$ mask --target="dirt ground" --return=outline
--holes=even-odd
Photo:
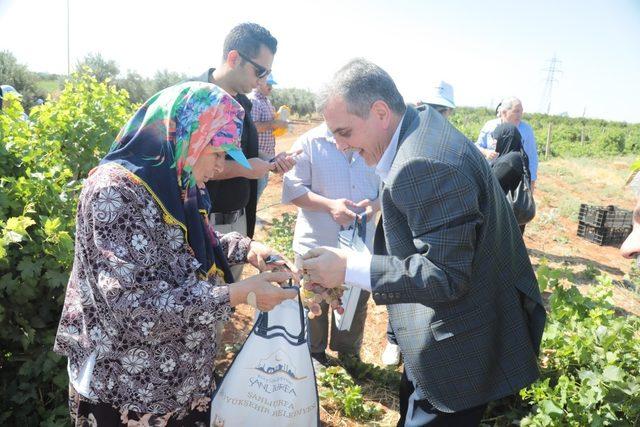
[[[555,159],[540,164],[538,181],[536,189],[537,217],[526,227],[525,240],[534,268],[545,258],[551,267],[565,267],[576,273],[576,279],[582,291],[586,291],[596,270],[612,277],[617,284],[614,293],[614,300],[622,314],[631,313],[640,316],[640,289],[635,288],[625,277],[631,269],[632,261],[621,258],[618,248],[596,245],[577,236],[577,209],[580,203],[603,205],[612,204],[625,209],[633,209],[634,199],[630,191],[622,189],[629,163],[625,158],[616,161],[579,159],[575,161]],[[385,306],[377,306],[369,300],[367,323],[361,355],[363,362],[379,365],[386,341],[387,312]],[[256,231],[256,240],[264,240],[272,220],[287,212],[295,214],[296,210],[293,206],[280,204],[282,178],[273,174],[258,206],[258,218],[262,221]],[[226,327],[223,339],[226,346],[227,359],[219,367],[224,368],[232,358],[231,351],[242,343],[253,322],[253,313],[251,308],[240,306]],[[398,402],[395,393],[366,386],[362,389],[366,401],[378,403],[384,413],[384,418],[370,425],[396,425]],[[301,123],[292,125],[292,131],[277,141],[277,151],[288,150],[297,137],[319,123]],[[333,411],[321,408],[321,419],[328,426],[349,426],[362,425],[341,417]],[[244,275],[255,274],[256,270],[249,266],[244,269]]]

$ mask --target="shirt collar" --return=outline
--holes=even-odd
[[[397,148],[401,126],[405,116],[404,114],[401,118],[388,146],[382,156],[375,169],[375,173],[379,176],[384,183],[387,184],[386,180],[390,171]]]

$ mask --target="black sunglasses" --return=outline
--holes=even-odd
[[[250,58],[239,51],[237,51],[239,56],[243,59],[248,62],[255,67],[256,76],[259,80],[265,77],[270,74],[271,70],[264,67],[258,64],[252,60]]]

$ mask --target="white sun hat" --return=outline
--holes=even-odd
[[[448,83],[444,81],[440,81],[440,82],[432,87],[429,93],[422,101],[427,104],[440,105],[451,108],[456,108],[454,101],[453,87]]]

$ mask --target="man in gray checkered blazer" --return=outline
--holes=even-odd
[[[375,303],[387,305],[390,322],[406,362],[400,393],[401,417],[399,425],[478,425],[488,402],[517,392],[538,378],[537,356],[546,317],[536,279],[515,218],[485,159],[472,143],[430,107],[420,113],[405,104],[392,79],[384,70],[362,58],[350,62],[337,72],[321,99],[320,108],[339,148],[357,150],[383,180],[381,192],[382,217],[377,229],[373,257],[325,247],[313,249],[307,253],[303,267],[311,282],[332,288],[347,283],[371,290]]]

